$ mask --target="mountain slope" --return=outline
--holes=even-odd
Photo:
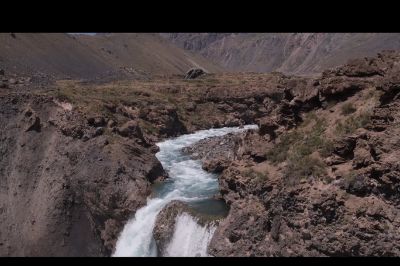
[[[125,74],[139,76],[146,74],[162,74],[183,73],[193,66],[200,66],[211,72],[220,70],[205,59],[178,48],[156,34],[102,34],[94,36],[76,35],[61,33],[18,33],[14,34],[2,33],[0,37],[0,67],[5,68],[12,72],[26,73],[41,72],[59,77],[86,78],[92,78],[107,75]]]
[[[189,68],[194,66],[203,68],[210,72],[215,72],[221,69],[210,62],[201,56],[182,50],[161,37],[157,34],[145,33],[119,33],[117,34],[98,34],[94,36],[80,35],[78,38],[81,43],[87,45],[91,50],[96,51],[111,64],[116,68],[124,67],[137,68],[150,73],[163,74],[182,73],[186,72]]]
[[[378,52],[388,49],[400,50],[400,34],[396,33],[237,33],[233,34],[227,33],[164,33],[160,35],[165,37],[184,49],[197,52],[207,58],[231,71],[249,71],[262,72],[279,71],[290,74],[313,74],[318,73],[327,68],[345,63],[348,59],[374,55]]]

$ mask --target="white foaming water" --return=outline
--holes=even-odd
[[[156,197],[147,199],[147,204],[136,212],[134,218],[129,221],[125,226],[117,241],[115,253],[112,256],[157,256],[157,248],[152,233],[157,215],[163,208],[166,205],[173,200],[177,200],[188,202],[203,200],[211,197],[218,192],[218,181],[215,175],[207,172],[202,169],[200,161],[190,159],[190,157],[182,153],[181,149],[205,138],[224,135],[230,133],[243,131],[249,129],[256,129],[257,125],[249,125],[242,128],[235,127],[233,128],[225,128],[202,130],[192,134],[185,135],[158,143],[160,150],[156,155],[163,167],[167,172],[170,178],[162,186],[157,192]],[[178,217],[173,239],[168,247],[168,255],[173,256],[207,256],[206,251],[208,243],[215,229],[211,228],[204,228],[197,224],[195,220],[188,215],[184,215]]]
[[[191,215],[184,213],[177,217],[174,233],[171,241],[167,247],[165,256],[181,257],[190,256],[208,256],[207,252],[207,248],[216,228],[215,226],[202,226],[197,223]]]

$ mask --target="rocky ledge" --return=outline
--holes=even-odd
[[[398,230],[400,223],[400,198],[398,193],[400,170],[398,161],[400,144],[399,114],[400,110],[399,68],[400,54],[392,52],[383,52],[376,57],[352,61],[348,64],[325,72],[320,78],[303,82],[298,80],[285,90],[286,99],[279,100],[268,116],[259,119],[259,131],[204,140],[187,149],[195,156],[203,160],[204,168],[210,171],[222,171],[219,179],[221,195],[230,206],[229,216],[221,222],[214,235],[209,247],[210,254],[217,256],[400,256],[400,234]],[[220,150],[215,148],[218,143],[223,143]]]
[[[146,203],[146,198],[151,192],[151,182],[166,175],[160,163],[153,154],[158,150],[156,146],[146,141],[137,125],[133,123],[117,125],[100,117],[89,117],[77,109],[73,109],[71,104],[61,103],[52,97],[16,92],[0,96],[0,175],[1,179],[0,194],[0,225],[5,230],[0,230],[0,255],[17,256],[98,256],[111,255],[119,233],[127,220],[135,211]]]

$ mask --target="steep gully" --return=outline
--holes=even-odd
[[[156,155],[166,171],[168,172],[170,178],[159,186],[154,187],[153,197],[149,198],[146,205],[137,211],[134,217],[125,226],[118,240],[115,252],[112,256],[155,256],[159,255],[168,256],[207,256],[207,246],[216,228],[212,225],[200,226],[193,217],[185,213],[177,217],[174,234],[163,255],[158,253],[153,234],[153,230],[157,215],[167,204],[174,200],[177,200],[186,202],[195,209],[201,210],[206,208],[209,212],[221,212],[221,203],[211,198],[218,192],[218,182],[215,174],[209,173],[203,170],[200,161],[191,159],[190,157],[182,153],[182,148],[189,146],[204,138],[219,136],[234,132],[239,132],[253,128],[258,128],[254,125],[248,125],[241,128],[236,127],[205,130],[198,131],[192,134],[183,135],[177,138],[171,139],[158,143],[160,150]]]

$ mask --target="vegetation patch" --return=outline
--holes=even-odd
[[[301,179],[316,178],[320,178],[327,175],[326,166],[324,162],[320,159],[309,155],[305,156],[295,153],[288,157],[286,168],[284,170],[284,180],[287,185],[294,185],[298,183]]]
[[[159,131],[159,129],[154,126],[150,123],[146,121],[142,120],[140,120],[140,127],[146,134],[153,135],[158,135]]]
[[[242,173],[246,176],[250,177],[255,180],[258,181],[264,181],[268,179],[268,173],[266,172],[261,172],[257,171],[252,168],[248,168],[250,169],[247,169]]]
[[[354,105],[350,102],[343,104],[341,108],[341,111],[342,115],[348,115],[354,113],[357,109],[353,106]]]
[[[297,184],[302,179],[306,179],[311,177],[316,178],[326,177],[326,164],[319,158],[318,154],[323,157],[327,157],[333,152],[333,142],[325,137],[325,132],[327,125],[325,119],[317,117],[315,113],[310,113],[305,118],[303,123],[297,128],[289,132],[282,135],[279,142],[269,151],[267,153],[267,159],[276,164],[282,162],[286,161],[286,165],[284,171],[285,182],[289,185]],[[308,126],[313,123],[311,127]]]
[[[302,140],[302,135],[296,130],[292,131],[284,134],[280,137],[280,141],[269,151],[267,153],[267,159],[274,163],[277,163],[285,161],[287,159],[289,150],[292,145]]]
[[[301,126],[304,127],[308,126],[310,123],[318,119],[318,118],[315,112],[313,110],[312,112],[308,112],[305,116],[303,120],[303,122]]]
[[[345,122],[338,122],[338,123],[335,129],[337,134],[341,135],[350,134],[354,133],[356,129],[361,128],[366,126],[370,123],[371,119],[371,112],[368,111],[360,114],[351,116],[344,121]]]
[[[350,186],[354,185],[355,182],[357,177],[357,172],[353,170],[350,171],[343,176],[344,182],[345,187],[348,188]]]
[[[363,99],[365,100],[372,99],[370,98],[377,100],[381,97],[380,96],[385,92],[377,90],[375,87],[373,87],[367,90],[364,91],[366,91],[363,96]]]
[[[326,129],[326,123],[324,119],[315,117],[309,118],[304,120],[306,121],[298,128],[290,132],[284,134],[280,137],[280,141],[269,151],[267,153],[267,159],[274,163],[279,163],[284,161],[288,159],[290,154],[296,154],[301,157],[307,156],[318,150],[322,156],[327,157],[333,150],[333,142],[329,140],[325,137],[324,132]],[[308,130],[305,130],[304,127],[310,123],[310,119],[314,121],[314,124],[312,128]]]

